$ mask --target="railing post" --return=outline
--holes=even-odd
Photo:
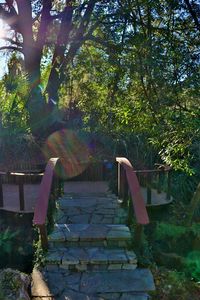
[[[119,162],[118,165],[118,197],[121,198],[121,166]]]
[[[51,195],[52,193],[54,200],[56,197],[56,181],[55,174],[53,174],[52,182],[51,187]]]
[[[38,225],[40,233],[41,243],[42,248],[44,249],[48,249],[48,241],[47,232],[45,224],[41,225]]]
[[[167,200],[170,200],[171,196],[171,172],[169,169],[167,176]]]
[[[23,180],[23,176],[22,176],[20,177],[19,178],[19,195],[20,207],[20,211],[24,211],[24,189]]]
[[[126,171],[124,169],[123,172],[123,198],[125,202],[125,205],[128,206],[128,192],[129,190],[128,183],[126,175]]]
[[[59,195],[57,196],[61,197],[62,195],[63,187],[63,183],[61,178],[59,176],[58,181],[58,191]]]
[[[140,251],[140,249],[142,244],[143,228],[143,225],[139,224],[136,224],[135,230],[134,233],[134,243],[137,247]]]
[[[0,207],[3,207],[4,206],[3,197],[3,192],[2,179],[2,175],[0,175]]]
[[[128,193],[128,185],[126,176],[126,172],[125,170],[121,168],[120,177],[120,183],[121,197],[123,201],[124,206],[127,207]]]
[[[128,184],[131,195],[133,207],[135,211],[135,215],[138,223],[141,224],[148,224],[149,220],[144,200],[142,195],[137,177],[131,164],[126,158],[121,157],[117,157],[116,160],[125,169],[125,173],[127,180],[127,184]],[[118,182],[120,182],[120,176],[118,171]],[[119,188],[119,193],[121,190],[121,188]],[[118,170],[119,172],[119,168],[118,166]],[[128,193],[128,188],[127,191]]]
[[[157,192],[160,193],[161,193],[161,185],[162,179],[161,181],[162,173],[161,171],[158,171],[158,179]]]
[[[60,195],[60,187],[59,178],[56,174],[55,176],[55,199],[53,200],[57,200]]]
[[[151,197],[152,199],[151,186],[151,173],[147,173],[147,204],[150,205],[151,203],[151,199],[152,201]]]

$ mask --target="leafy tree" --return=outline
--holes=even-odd
[[[76,60],[71,74],[73,81],[73,95],[70,96],[85,113],[85,120],[90,128],[117,135],[125,137],[131,133],[144,136],[155,148],[166,163],[172,165],[176,168],[191,171],[188,167],[191,162],[194,168],[193,158],[198,158],[198,152],[194,148],[198,145],[199,133],[199,54],[198,50],[199,40],[198,29],[190,14],[184,2],[172,1],[168,3],[161,1],[144,1],[120,1],[116,7],[115,14],[110,17],[110,22],[102,22],[94,33],[90,41],[86,42]]]
[[[7,1],[0,5],[1,16],[9,27],[9,34],[5,39],[6,45],[1,48],[23,52],[24,64],[30,84],[30,91],[27,103],[33,132],[42,127],[41,120],[49,124],[54,123],[58,115],[55,111],[57,107],[64,108],[71,103],[71,107],[77,107],[84,112],[84,119],[87,127],[93,130],[97,130],[111,134],[120,138],[132,133],[138,136],[144,136],[153,146],[165,162],[181,169],[189,170],[188,166],[192,161],[193,155],[198,156],[199,120],[199,16],[198,1],[175,0],[171,1],[141,0],[98,1],[93,0],[83,1]]]
[[[58,90],[61,84],[65,79],[64,73],[74,58],[77,52],[82,45],[90,36],[99,23],[98,12],[98,4],[101,11],[102,7],[112,5],[112,1],[99,1],[95,0],[81,1],[55,1],[51,0],[45,1],[36,0],[30,1],[25,0],[21,1],[13,1],[7,0],[5,3],[0,5],[0,15],[8,27],[8,32],[7,36],[3,37],[5,44],[1,49],[21,52],[23,54],[25,71],[27,72],[30,85],[30,94],[27,105],[30,115],[31,125],[35,124],[42,119],[47,117],[55,108],[55,104],[58,100]],[[45,92],[41,88],[41,64],[44,53],[49,53],[48,60],[51,61],[51,67]],[[97,6],[95,15],[93,15],[95,5]],[[50,124],[56,120],[51,120]]]

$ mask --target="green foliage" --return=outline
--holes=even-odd
[[[152,269],[156,287],[155,291],[150,293],[152,300],[162,299],[163,300],[171,300],[178,299],[182,300],[191,299],[198,300],[199,298],[199,290],[200,292],[198,285],[191,281],[188,281],[188,279],[183,272],[178,272],[175,270],[169,270],[165,268],[161,267],[163,268],[154,268]]]
[[[102,22],[93,33],[93,37],[81,49],[74,61],[73,68],[67,70],[66,78],[70,80],[70,92],[67,88],[60,90],[62,105],[66,107],[71,100],[84,112],[84,125],[89,130],[103,133],[113,137],[123,138],[130,134],[137,136],[144,136],[149,147],[153,148],[159,155],[162,161],[178,170],[183,170],[192,175],[196,172],[196,159],[200,157],[198,148],[199,142],[199,106],[197,105],[199,97],[199,64],[197,52],[198,44],[198,34],[191,22],[191,18],[185,6],[177,2],[171,3],[159,1],[130,1],[123,5],[119,5],[114,1],[110,6],[112,26],[107,22]],[[99,11],[104,15],[104,9],[98,7]]]
[[[43,249],[41,245],[41,240],[37,240],[37,241],[35,240],[33,244],[34,252],[34,258],[33,265],[37,267],[42,266],[46,265],[45,264],[45,260],[46,250]],[[37,231],[37,237],[39,234],[38,229]]]
[[[4,129],[4,135],[7,135],[29,132],[29,129],[27,124],[28,118],[28,114],[25,107],[28,95],[28,86],[27,81],[25,76],[21,76],[15,77],[11,75],[5,75],[3,80],[1,82],[0,103],[1,109],[0,107],[1,119],[1,125]]]
[[[70,32],[67,40],[58,51],[56,44],[59,28],[61,12],[64,8],[64,4],[54,0],[53,6],[54,12],[54,22],[47,27],[46,38],[41,45],[43,51],[39,53],[34,53],[33,57],[25,56],[25,60],[29,59],[34,65],[34,58],[43,54],[40,65],[40,70],[35,70],[36,75],[42,73],[40,83],[44,92],[40,97],[34,94],[29,104],[30,118],[30,123],[39,128],[46,124],[59,120],[60,116],[50,116],[49,121],[42,123],[43,119],[48,119],[44,107],[49,96],[59,101],[59,107],[67,119],[67,110],[73,110],[74,106],[82,111],[83,125],[86,130],[108,135],[115,138],[121,139],[130,134],[137,136],[143,136],[148,147],[158,154],[162,161],[178,170],[183,170],[190,174],[195,174],[198,166],[199,154],[200,123],[199,94],[199,38],[198,31],[187,5],[182,1],[98,1],[92,10],[92,17],[87,19],[83,28],[79,28],[84,12],[87,7],[88,1],[81,6],[80,1],[75,1],[72,26],[68,28]],[[9,64],[10,73],[4,80],[4,89],[7,93],[3,104],[4,108],[2,118],[4,126],[12,127],[15,131],[21,129],[31,130],[27,127],[28,117],[25,107],[27,89],[22,81],[18,57],[14,54]],[[35,45],[36,37],[42,27],[33,22],[33,29],[34,35],[32,49],[37,49]],[[32,5],[33,15],[37,15],[42,8],[41,2],[35,1]],[[196,13],[197,5],[192,0],[192,7]],[[29,78],[35,78],[34,74],[29,74]],[[52,69],[54,76],[49,77]],[[72,126],[79,126],[75,122]],[[85,34],[81,35],[85,28]]]
[[[20,270],[30,272],[32,267],[32,260],[33,252],[32,241],[28,240],[31,236],[27,236],[27,227],[26,230],[22,229],[16,230],[9,228],[8,228],[6,229],[0,233],[0,268],[10,267],[17,268]]]
[[[156,226],[155,237],[157,239],[167,239],[171,238],[175,239],[179,238],[187,232],[187,228],[183,226],[178,226],[173,224],[163,223],[158,223],[157,228]]]
[[[152,245],[153,249],[154,257],[158,262],[159,260],[166,265],[173,265],[174,268],[178,268],[184,272],[189,277],[194,279],[199,282],[200,278],[200,267],[199,260],[200,254],[199,250],[200,240],[200,223],[193,223],[192,226],[187,226],[161,222],[162,223],[157,223],[155,230],[151,239],[150,245]]]
[[[187,275],[189,274],[194,279],[197,281],[199,281],[200,279],[200,251],[192,251],[191,250],[185,259],[185,271]]]
[[[18,231],[14,232],[12,232],[8,227],[6,230],[0,233],[0,255],[2,260],[4,256],[5,258],[5,255],[10,255],[13,250],[13,247],[15,243],[15,239],[18,235],[19,233]]]
[[[197,186],[199,179],[199,174],[196,174],[196,176],[191,176],[184,172],[176,171],[178,172],[172,172],[171,182],[172,186],[171,189],[173,198],[180,202],[180,201],[186,203],[186,204],[190,202]]]
[[[189,209],[189,219],[188,224],[190,224],[196,220],[197,221],[199,221],[200,219],[200,184],[198,184],[197,188],[191,200],[190,206]]]

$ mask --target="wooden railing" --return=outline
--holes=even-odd
[[[149,223],[149,219],[145,204],[145,202],[141,193],[139,182],[136,174],[129,160],[123,157],[117,157],[116,160],[118,163],[118,195],[124,202],[128,201],[128,195],[130,190],[130,192],[133,206],[136,219],[137,223],[141,225],[144,225]]]
[[[40,186],[39,193],[35,208],[33,222],[33,224],[37,226],[39,229],[40,236],[41,240],[41,244],[44,249],[49,247],[48,246],[48,242],[46,225],[47,221],[47,215],[49,203],[50,195],[52,194],[53,196],[51,200],[55,202],[55,199],[61,195],[61,181],[58,177],[55,172],[56,167],[57,167],[59,162],[59,158],[52,158],[48,161]]]
[[[24,188],[24,184],[29,183],[35,182],[35,181],[39,182],[40,181],[43,174],[44,173],[39,172],[27,171],[14,171],[12,172],[0,172],[0,208],[4,208],[4,198],[3,185],[4,183],[18,185],[19,201],[19,208],[20,212],[23,212],[25,209],[25,203]]]
[[[3,191],[3,182],[2,177],[7,173],[3,172],[0,172],[0,207],[3,208],[4,206]]]
[[[156,191],[157,195],[162,193],[164,198],[164,194],[165,194],[165,198],[166,204],[171,198],[171,168],[167,166],[158,165],[159,169],[145,170],[136,170],[134,171],[137,175],[141,188],[142,187],[146,188],[146,196],[147,202],[146,200],[147,205],[152,205],[152,190]]]

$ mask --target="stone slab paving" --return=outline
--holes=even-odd
[[[67,193],[78,193],[82,195],[90,193],[90,194],[94,194],[96,195],[97,193],[102,194],[106,194],[108,191],[108,183],[105,181],[66,181],[64,185],[64,192]]]
[[[51,299],[62,300],[110,300],[145,300],[149,299],[146,292],[154,287],[152,276],[148,270],[141,269],[137,269],[132,271],[120,271],[94,272],[73,272],[66,270],[53,271],[49,272],[43,270],[44,279],[51,288],[51,293],[55,296]],[[50,293],[44,294],[42,294],[40,299],[45,299],[45,296],[50,297]],[[38,295],[35,289],[34,300]],[[140,280],[142,276],[143,280]]]
[[[103,224],[122,224],[127,222],[127,213],[124,209],[120,207],[120,203],[116,197],[117,196],[107,197],[87,197],[79,197],[78,199],[76,195],[75,197],[69,196],[65,196],[60,199],[57,203],[58,207],[58,211],[55,219],[57,223],[75,223],[80,224],[80,223]]]
[[[41,271],[42,277],[49,289],[49,293],[45,295],[41,293],[41,289],[37,294],[37,288],[34,289],[34,299],[43,300],[134,300],[148,300],[147,291],[154,289],[154,285],[152,276],[149,270],[137,268],[137,259],[135,253],[129,249],[132,239],[132,235],[127,225],[126,227],[127,214],[125,210],[120,207],[121,203],[116,196],[106,192],[104,184],[104,190],[96,189],[91,189],[84,184],[83,194],[80,190],[73,189],[68,190],[66,194],[56,202],[57,210],[55,218],[56,222],[53,232],[49,236],[49,248],[46,258],[46,262]]]
[[[99,293],[107,293],[119,291],[122,292],[130,292],[132,291],[137,292],[149,290],[153,289],[154,286],[153,279],[148,269],[137,269],[135,270],[119,270],[107,272],[105,271],[101,272],[97,272],[83,273],[81,280],[80,287],[80,291],[90,294]]]

